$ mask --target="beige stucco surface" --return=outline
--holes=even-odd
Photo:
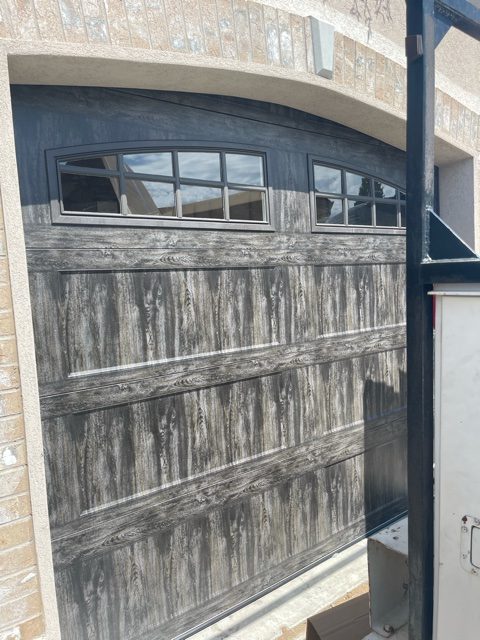
[[[45,615],[47,638],[52,640],[60,638],[54,586],[48,515],[46,504],[46,491],[43,458],[43,450],[32,323],[24,238],[17,174],[10,99],[8,69],[6,56],[0,54],[0,136],[2,142],[0,146],[0,188],[4,214],[4,223],[9,265],[16,340],[22,397],[22,410],[27,448],[27,460],[33,529],[41,598]],[[13,609],[21,604],[17,601],[9,605]],[[32,612],[27,609],[24,616],[28,620]],[[27,629],[27,633],[19,636],[19,640],[29,637]],[[32,637],[37,637],[37,628],[33,628]],[[19,628],[22,633],[21,627],[15,623],[12,628]],[[25,564],[30,565],[31,561],[27,560]]]

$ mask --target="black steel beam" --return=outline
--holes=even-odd
[[[450,25],[460,30],[475,39],[480,40],[480,9],[476,7],[470,2],[466,0],[435,0],[434,4],[435,16],[445,24]]]
[[[409,55],[408,65],[407,132],[407,369],[408,406],[407,411],[408,435],[409,546],[409,640],[431,640],[433,619],[433,351],[432,302],[427,294],[431,287],[423,282],[421,274],[422,263],[427,259],[429,243],[429,227],[428,212],[434,204],[434,120],[435,34],[434,0],[407,0],[407,42],[421,41],[417,55]]]
[[[480,282],[480,260],[476,259],[460,260],[449,259],[445,260],[438,260],[422,264],[421,269],[421,279],[424,284],[456,283],[473,282]]]
[[[480,281],[480,260],[475,257],[452,260],[450,254],[460,258],[464,253],[458,242],[452,245],[452,238],[447,238],[435,219],[437,238],[432,251],[430,244],[430,215],[434,202],[434,158],[435,46],[450,25],[480,40],[480,10],[465,0],[407,0],[407,68],[408,88],[407,111],[407,375],[408,405],[407,409],[408,443],[409,543],[409,640],[432,640],[433,620],[433,524],[434,502],[433,471],[433,333],[432,302],[428,295],[434,283]],[[431,257],[444,257],[448,259],[431,261]]]

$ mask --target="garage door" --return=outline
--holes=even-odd
[[[278,106],[217,97],[140,91],[77,88],[13,87],[13,103],[36,344],[54,566],[63,639],[179,638],[248,601],[405,510],[404,193],[403,155],[384,144],[328,122]]]

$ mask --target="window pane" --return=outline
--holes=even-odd
[[[123,157],[125,171],[138,173],[158,175],[173,176],[172,161],[172,156],[170,152],[151,153],[146,153],[126,154]]]
[[[357,174],[346,172],[347,193],[350,195],[367,196],[372,196],[371,189],[371,179],[365,176]]]
[[[400,192],[400,199],[402,200],[406,200],[406,194],[404,192]]]
[[[181,185],[182,213],[183,217],[205,218],[214,219],[224,219],[222,189],[209,187],[195,186],[191,186]]]
[[[372,226],[372,207],[371,203],[359,201],[348,200],[348,225],[365,225]]]
[[[375,181],[374,185],[375,193],[375,197],[378,198],[391,199],[395,199],[397,194],[396,188],[390,185],[376,181]]]
[[[103,213],[120,213],[119,194],[119,186],[117,178],[80,175],[61,173],[61,185],[64,211],[88,212]]]
[[[329,198],[321,196],[316,196],[316,216],[317,224],[344,224],[343,207],[343,200],[339,199]]]
[[[135,180],[127,179],[125,184],[129,213],[133,215],[148,215],[175,216],[175,198],[174,185],[160,182]]]
[[[184,178],[189,178],[201,180],[216,181],[220,181],[221,177],[220,170],[220,157],[218,153],[208,152],[179,152],[178,156],[180,176]]]
[[[401,218],[401,225],[402,227],[406,227],[406,208],[404,204],[401,204],[400,208]]]
[[[385,226],[396,227],[398,226],[397,209],[396,203],[384,203],[376,202],[376,226]]]
[[[257,155],[243,154],[232,154],[226,153],[227,180],[230,182],[240,184],[260,186],[264,186],[263,163],[263,158]]]
[[[69,167],[67,166],[100,169],[117,170],[117,157],[114,155],[107,155],[103,156],[80,158],[76,158],[61,160],[59,163],[61,167]]]
[[[314,164],[314,173],[315,189],[320,192],[342,194],[341,175],[341,170],[325,166]]]
[[[239,220],[260,222],[264,220],[264,194],[260,191],[251,191],[235,190],[229,189],[229,203],[230,219],[235,220]]]

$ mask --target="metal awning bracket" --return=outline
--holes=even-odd
[[[423,40],[421,35],[408,35],[405,39],[405,51],[408,63],[414,61],[423,55]]]

